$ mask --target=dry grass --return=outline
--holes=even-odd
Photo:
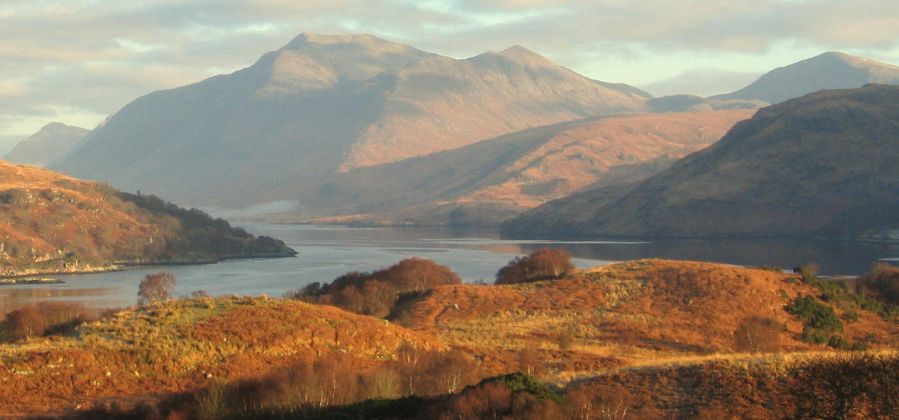
[[[814,288],[796,281],[794,276],[770,271],[717,264],[678,261],[642,260],[579,271],[562,280],[503,286],[460,285],[435,288],[428,296],[395,315],[398,320],[416,330],[432,333],[449,345],[463,347],[496,365],[496,372],[514,367],[516,352],[530,347],[542,351],[552,379],[557,380],[579,376],[593,368],[607,369],[627,365],[646,365],[675,360],[696,360],[718,354],[736,354],[735,333],[745,318],[753,316],[772,318],[787,326],[781,346],[786,351],[810,351],[827,349],[796,340],[802,329],[802,323],[783,309],[797,295],[818,293]],[[847,323],[845,336],[850,340],[865,340],[880,348],[895,347],[899,326],[865,311],[859,311],[859,321]],[[559,338],[566,335],[573,338],[571,346],[560,350]]]
[[[265,374],[279,367],[316,359],[325,354],[339,353],[350,355],[363,366],[374,367],[394,357],[398,347],[407,342],[423,348],[442,348],[439,343],[428,337],[373,318],[355,315],[334,308],[281,299],[233,297],[178,300],[140,310],[130,310],[102,320],[83,325],[75,337],[33,340],[22,344],[0,346],[0,416],[40,412],[59,413],[79,407],[84,408],[101,401],[153,399],[157,394],[184,391],[206,386],[214,381],[241,379]]]

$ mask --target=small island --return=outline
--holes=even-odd
[[[60,284],[65,283],[63,280],[55,278],[37,277],[20,277],[16,278],[0,278],[0,286],[26,285],[45,284]]]

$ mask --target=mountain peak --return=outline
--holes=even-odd
[[[762,76],[756,81],[744,88],[729,94],[714,96],[713,99],[736,99],[759,100],[774,104],[821,90],[836,89],[857,88],[869,83],[899,84],[899,67],[871,59],[851,55],[837,51],[830,51],[771,71]]]
[[[351,44],[365,44],[369,45],[378,44],[395,44],[391,42],[368,34],[327,34],[307,33],[303,32],[284,47],[290,49],[298,49],[305,45],[311,44],[320,45]]]
[[[513,61],[524,64],[539,65],[555,65],[549,59],[533,51],[519,45],[514,45],[499,52],[498,55]]]

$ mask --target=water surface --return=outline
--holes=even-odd
[[[466,281],[491,281],[497,270],[514,257],[544,247],[562,247],[570,251],[579,267],[588,267],[613,261],[641,258],[667,258],[711,261],[747,265],[772,265],[788,269],[807,262],[817,262],[827,274],[859,274],[867,271],[877,260],[899,260],[899,243],[885,243],[773,239],[619,241],[502,240],[493,229],[410,228],[356,228],[328,226],[253,224],[244,226],[252,233],[277,237],[299,252],[296,258],[239,260],[203,265],[156,267],[142,267],[122,272],[81,275],[53,276],[64,280],[65,284],[8,286],[0,287],[0,311],[5,312],[36,301],[78,301],[92,307],[123,307],[135,304],[138,283],[146,274],[161,271],[172,272],[176,278],[176,294],[187,295],[200,289],[214,295],[229,294],[279,296],[313,282],[327,282],[348,271],[370,271],[388,266],[404,258],[415,256],[428,258],[449,266]]]

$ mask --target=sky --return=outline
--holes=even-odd
[[[835,49],[899,65],[899,3],[895,0],[645,0],[637,1],[615,0],[564,1],[548,0],[334,0],[322,1],[300,0],[64,0],[0,0],[0,150],[54,120],[91,129],[135,98],[153,91],[176,87],[249,66],[264,53],[281,47],[302,32],[330,34],[366,33],[452,57],[463,58],[520,44],[595,80],[628,83],[656,94],[689,93],[707,95],[731,91],[744,86],[766,71]]]

